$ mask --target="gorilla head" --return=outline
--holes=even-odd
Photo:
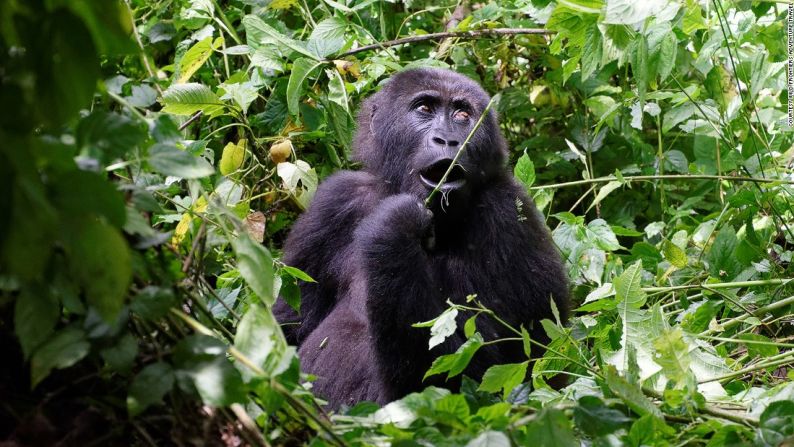
[[[490,100],[488,94],[473,80],[449,70],[423,68],[404,71],[393,76],[380,91],[365,101],[359,114],[355,157],[364,164],[365,169],[383,180],[394,193],[409,193],[423,199],[439,182]],[[493,176],[505,171],[507,150],[494,113],[490,111],[479,129],[473,135],[458,163],[453,169],[441,189],[447,211],[465,206],[468,198]]]

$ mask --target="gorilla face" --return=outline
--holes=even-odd
[[[367,170],[376,174],[396,192],[407,192],[424,199],[438,184],[489,102],[489,97],[478,84],[466,77],[448,70],[432,69],[406,70],[392,77],[383,89],[365,101],[359,116],[359,130],[357,136],[357,158],[363,162]],[[489,113],[471,139],[441,189],[446,211],[465,206],[472,194],[492,177],[505,171],[506,148],[493,113]]]

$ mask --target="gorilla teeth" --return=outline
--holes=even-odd
[[[443,159],[433,163],[428,167],[421,171],[420,176],[423,182],[428,186],[435,187],[439,184],[444,174],[449,168],[453,161],[452,159]],[[445,189],[456,189],[462,186],[466,182],[465,170],[457,163],[450,172],[442,188]]]

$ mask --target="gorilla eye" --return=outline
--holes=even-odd
[[[463,110],[457,110],[453,115],[453,119],[457,121],[463,121],[467,120],[470,116],[470,115],[467,111]]]
[[[419,104],[416,108],[417,111],[428,114],[432,112],[432,110],[430,106],[426,104]]]

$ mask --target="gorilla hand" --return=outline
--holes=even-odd
[[[398,194],[387,198],[366,218],[362,220],[357,229],[355,238],[360,249],[368,256],[380,257],[393,248],[401,252],[406,245],[413,246],[420,242],[432,241],[432,229],[433,213],[425,207],[422,202],[412,195],[406,194]]]

